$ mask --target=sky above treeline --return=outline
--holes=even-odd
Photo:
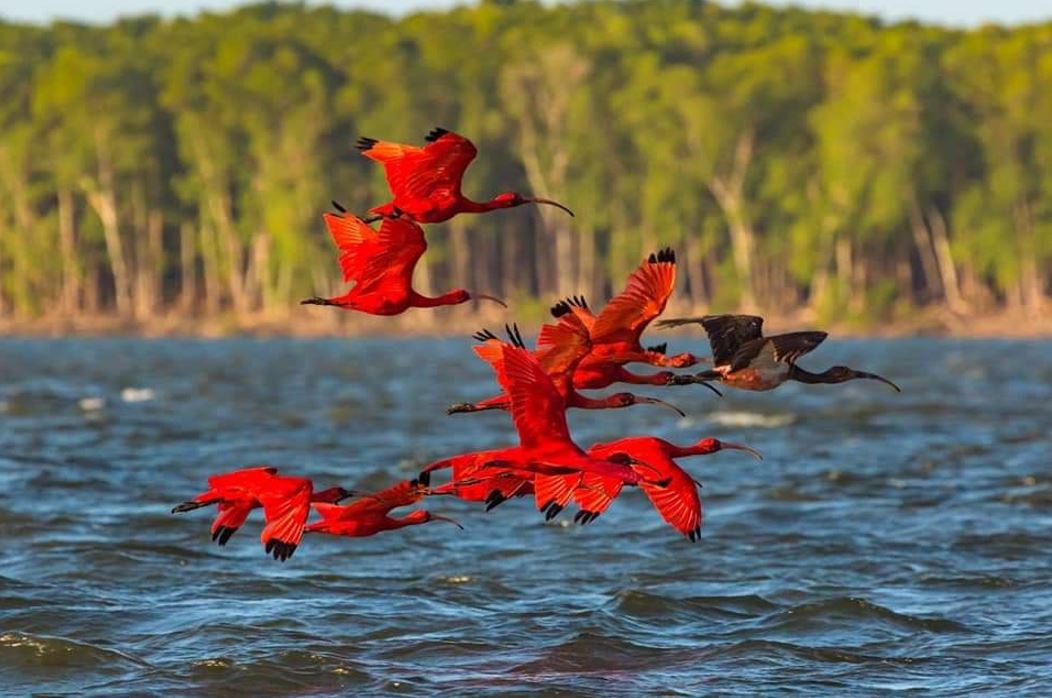
[[[768,3],[782,6],[792,4],[806,7],[858,12],[879,16],[890,21],[912,19],[947,25],[970,26],[991,22],[1007,24],[1048,20],[1052,19],[1052,0],[797,0],[790,2],[776,0]],[[87,22],[108,23],[121,16],[151,13],[167,15],[192,15],[203,10],[223,10],[245,3],[230,0],[0,0],[0,18],[13,21],[45,23],[58,19],[67,19]],[[424,9],[444,9],[459,4],[472,4],[454,0],[327,0],[323,2],[308,0],[307,5],[329,4],[347,8],[365,8],[398,14]]]

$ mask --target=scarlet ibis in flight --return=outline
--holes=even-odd
[[[464,501],[486,503],[487,512],[502,502],[513,497],[532,495],[534,491],[531,477],[516,476],[509,474],[505,477],[488,476],[477,480],[472,480],[482,465],[497,458],[501,448],[461,454],[435,461],[424,468],[421,472],[421,479],[430,478],[431,473],[440,469],[451,469],[450,481],[429,491],[432,495],[452,495]]]
[[[312,482],[307,478],[278,475],[275,467],[254,467],[208,477],[208,490],[173,508],[171,513],[181,513],[216,504],[219,512],[212,525],[212,539],[222,546],[242,526],[253,509],[263,507],[266,524],[260,537],[267,553],[271,553],[275,559],[284,561],[293,555],[301,539],[311,503],[335,503],[357,493],[340,487],[333,487],[314,493]]]
[[[416,510],[400,518],[390,516],[391,510],[420,502],[427,492],[426,486],[414,479],[404,481],[374,494],[364,496],[349,505],[343,506],[337,504],[317,503],[312,506],[323,519],[307,526],[305,532],[351,537],[368,537],[381,532],[438,521],[451,523],[462,529],[461,525],[454,519],[424,510]]]
[[[336,204],[342,211],[338,214],[326,213],[323,217],[330,234],[340,253],[339,259],[345,282],[355,284],[345,295],[329,298],[313,297],[300,302],[306,304],[333,306],[375,315],[387,316],[401,314],[411,307],[425,308],[465,303],[473,298],[493,301],[505,307],[505,303],[499,298],[458,288],[436,297],[423,296],[412,288],[413,271],[427,247],[422,229],[409,219],[384,219],[378,232],[374,230],[364,221],[350,214]]]
[[[659,472],[669,483],[662,488],[645,481],[640,486],[664,520],[692,541],[699,539],[702,519],[702,510],[696,481],[674,461],[678,458],[710,454],[723,450],[738,450],[746,452],[758,459],[762,459],[761,454],[750,447],[708,437],[688,446],[678,446],[662,439],[649,436],[637,436],[594,445],[588,450],[589,455],[599,458],[622,456],[642,460]],[[623,482],[589,474],[583,477],[583,485],[575,491],[575,500],[581,508],[573,518],[578,522],[586,525],[604,512],[621,491]]]
[[[368,221],[403,216],[420,223],[436,223],[444,221],[459,213],[479,213],[531,204],[548,204],[559,208],[573,217],[573,212],[564,205],[549,199],[525,196],[514,192],[504,192],[485,202],[474,202],[462,194],[461,185],[465,170],[478,153],[475,147],[467,138],[441,128],[435,128],[426,137],[426,146],[419,147],[362,137],[355,145],[367,157],[384,165],[386,180],[395,199],[368,211],[375,216]]]
[[[659,485],[660,480],[648,480],[645,465],[628,456],[618,455],[611,460],[589,457],[571,438],[565,415],[566,403],[550,377],[531,353],[520,345],[503,342],[493,337],[474,348],[477,355],[490,364],[510,402],[509,410],[520,439],[520,446],[492,451],[484,462],[479,464],[476,477],[468,478],[471,482],[515,476],[532,480],[537,508],[544,511],[547,519],[552,518],[562,510],[579,484],[583,473],[593,473],[618,479],[634,485],[647,480]]]
[[[641,336],[651,322],[663,313],[669,298],[674,290],[676,281],[676,257],[672,248],[665,248],[649,255],[630,276],[625,289],[606,304],[597,315],[593,315],[583,297],[573,297],[564,302],[574,314],[582,320],[590,332],[591,351],[581,363],[586,375],[589,370],[609,363],[619,365],[631,362],[642,362],[657,366],[679,368],[692,366],[700,360],[688,352],[668,357],[663,350],[644,349],[641,343]],[[582,388],[606,387],[598,381],[582,378]]]
[[[796,360],[813,350],[826,339],[828,333],[820,331],[804,331],[764,337],[762,333],[763,318],[749,315],[711,315],[698,318],[680,318],[661,321],[658,326],[673,327],[694,323],[701,324],[708,335],[713,355],[713,369],[695,374],[700,380],[716,380],[735,388],[756,391],[772,390],[788,380],[813,384],[833,384],[855,379],[868,379],[882,382],[901,393],[900,388],[889,380],[876,374],[860,371],[844,366],[834,366],[820,373],[813,373],[797,366]]]
[[[577,366],[590,350],[589,333],[579,317],[571,313],[563,313],[558,318],[558,325],[543,325],[538,341],[538,348],[535,355],[539,364],[551,379],[568,407],[591,409],[623,408],[638,404],[655,404],[672,410],[682,417],[686,415],[677,407],[663,400],[622,392],[599,398],[586,397],[577,391],[574,385],[574,377]],[[474,403],[463,403],[450,406],[447,410],[448,414],[483,411],[493,409],[508,409],[510,405],[507,395],[499,395]],[[506,326],[506,331],[512,343],[516,346],[525,349],[525,345],[517,326]],[[499,340],[492,332],[485,330],[474,335],[475,340],[485,343]]]

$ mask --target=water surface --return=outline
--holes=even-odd
[[[815,370],[835,362],[881,372],[902,385],[903,395],[864,380],[840,386],[787,386],[768,394],[730,393],[721,400],[697,387],[650,389],[687,410],[686,421],[655,407],[572,414],[572,428],[581,444],[647,432],[684,443],[709,435],[750,444],[767,455],[762,463],[732,451],[682,462],[704,484],[702,541],[693,545],[662,522],[639,491],[629,491],[592,525],[544,524],[527,499],[491,511],[443,498],[426,505],[463,521],[466,531],[437,523],[360,540],[308,538],[287,564],[264,557],[254,519],[223,549],[210,543],[207,511],[172,517],[170,507],[201,490],[208,474],[264,462],[310,476],[319,484],[378,489],[442,455],[511,443],[514,435],[505,414],[444,416],[444,406],[493,392],[487,367],[472,358],[467,340],[5,340],[0,342],[0,691],[91,694],[200,693],[343,695],[351,689],[385,693],[738,694],[789,687],[808,694],[924,689],[955,694],[1045,692],[1052,677],[1052,347],[1048,342],[919,340],[829,342],[802,363]]]

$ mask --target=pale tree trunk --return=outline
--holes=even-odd
[[[75,201],[72,189],[62,185],[57,192],[59,239],[62,281],[60,307],[64,315],[70,315],[76,312],[78,308],[80,291],[80,271],[78,267],[76,253],[76,220]]]
[[[970,310],[962,295],[960,284],[952,253],[947,231],[947,225],[944,217],[938,209],[931,208],[928,215],[929,225],[934,252],[937,262],[946,303],[950,311],[959,315],[967,314]]]
[[[597,281],[597,270],[595,240],[595,230],[593,225],[589,223],[582,226],[578,234],[578,270],[577,281],[573,287],[580,289],[589,298],[597,297],[599,290],[599,285]]]
[[[692,311],[698,311],[708,306],[708,297],[705,289],[704,272],[704,257],[701,242],[697,234],[688,234],[686,240],[686,257],[684,267],[686,272]]]
[[[178,304],[181,313],[186,314],[192,311],[196,304],[197,294],[197,267],[195,255],[194,232],[190,223],[186,222],[181,225],[179,230],[180,246],[180,292]]]
[[[450,282],[450,287],[460,287],[474,289],[474,281],[471,277],[472,256],[467,234],[467,226],[463,216],[458,216],[450,220],[449,225],[450,255],[452,278]]]
[[[81,181],[88,202],[102,223],[105,244],[114,285],[116,312],[123,317],[130,316],[133,310],[131,300],[130,277],[121,234],[115,187],[115,176],[107,149],[99,137],[96,142],[98,163],[96,182],[86,178]]]
[[[747,172],[753,156],[754,133],[751,127],[741,134],[736,144],[732,169],[725,175],[712,176],[707,185],[727,219],[734,263],[741,291],[741,301],[742,309],[747,312],[755,311],[757,306],[754,283],[754,266],[755,234],[747,213],[744,189]]]
[[[203,223],[200,228],[202,261],[203,267],[206,312],[213,315],[219,312],[222,294],[218,260],[219,256],[216,237],[211,225]]]
[[[928,301],[942,290],[937,261],[931,242],[931,236],[918,204],[914,203],[910,211],[911,230],[914,238],[914,245],[921,263],[922,271],[921,302]]]

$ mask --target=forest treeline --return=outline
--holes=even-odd
[[[507,1],[395,18],[369,12],[268,4],[187,19],[134,18],[106,26],[0,24],[0,318],[109,314],[138,321],[161,315],[289,315],[298,299],[340,288],[338,268],[320,217],[333,197],[355,212],[389,199],[380,168],[352,149],[359,134],[416,143],[435,125],[460,131],[480,147],[463,187],[475,199],[512,189],[558,199],[577,211],[574,220],[546,206],[457,218],[428,230],[430,249],[416,275],[419,287],[439,291],[461,285],[523,302],[579,292],[603,299],[649,251],[672,244],[681,258],[681,295],[698,309],[813,310],[821,317],[894,318],[934,306],[960,317],[1002,309],[1040,313],[1052,285],[1052,24],[958,30],[908,23],[889,25],[861,16],[748,4],[730,8],[698,0],[600,1],[554,5]]]

